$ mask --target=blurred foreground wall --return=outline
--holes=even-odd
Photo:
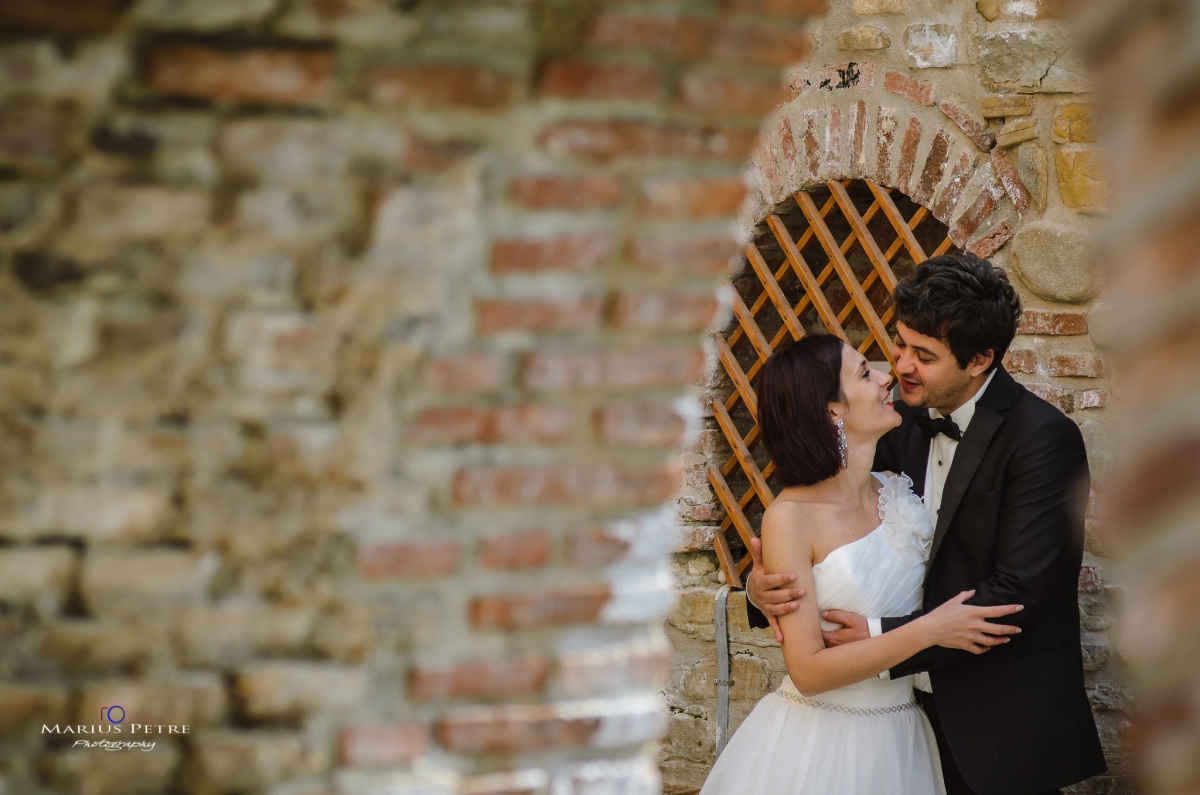
[[[682,430],[675,403],[705,368],[700,332],[717,316],[715,287],[735,249],[732,229],[760,116],[777,103],[780,71],[809,48],[798,26],[818,0],[723,0],[610,3],[556,0],[2,0],[0,17],[0,789],[7,794],[266,793],[656,793],[654,745],[666,722],[659,698],[669,651],[660,625],[673,596],[668,564]],[[154,741],[153,750],[104,750],[79,741]]]

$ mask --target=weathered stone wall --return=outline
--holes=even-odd
[[[676,402],[703,371],[701,333],[713,320],[759,117],[777,104],[780,68],[800,61],[809,43],[798,27],[815,0],[664,0],[658,3],[569,0],[0,0],[0,788],[9,793],[129,793],[655,792],[667,647],[661,624],[672,596],[668,564],[682,422]],[[90,725],[114,702],[136,723],[188,725],[188,736],[159,736],[154,751],[106,752],[42,733],[42,725]]]
[[[1017,379],[1078,422],[1087,443],[1095,488],[1102,494],[1110,465],[1108,404],[1116,386],[1104,350],[1112,340],[1100,294],[1103,277],[1089,240],[1107,212],[1108,196],[1089,77],[1068,29],[1040,2],[857,0],[834,5],[816,26],[814,54],[789,79],[792,98],[770,118],[755,158],[759,189],[741,222],[753,234],[770,209],[789,202],[792,191],[831,179],[870,178],[913,197],[947,225],[954,243],[982,254],[1008,270],[1022,297],[1026,314],[1005,364]],[[667,789],[690,793],[702,784],[715,753],[715,655],[713,643],[713,597],[722,580],[710,543],[723,514],[703,471],[708,462],[723,463],[731,454],[710,417],[697,445],[685,453],[687,469],[679,514],[685,541],[674,562],[681,596],[667,620],[673,658],[666,698],[672,714],[662,756]],[[1088,689],[1109,760],[1110,775],[1072,788],[1077,793],[1127,792],[1128,760],[1123,733],[1131,709],[1119,663],[1110,652],[1111,584],[1094,498],[1089,511],[1087,549],[1079,594]],[[731,732],[763,694],[776,687],[787,672],[771,634],[747,627],[743,594],[735,591],[728,599],[732,657]],[[704,401],[732,390],[713,366]]]

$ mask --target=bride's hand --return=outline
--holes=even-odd
[[[927,622],[935,645],[969,651],[979,655],[992,647],[1009,642],[1008,636],[1021,632],[1019,627],[989,623],[986,619],[1015,614],[1024,608],[1020,605],[1009,605],[986,607],[964,605],[965,600],[976,594],[974,590],[960,593],[923,617]]]

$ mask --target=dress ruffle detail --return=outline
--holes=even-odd
[[[902,474],[888,477],[879,494],[878,510],[884,536],[893,547],[902,550],[910,546],[918,550],[923,560],[928,560],[935,528],[922,499],[912,492],[913,481],[906,475]]]

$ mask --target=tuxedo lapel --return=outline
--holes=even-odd
[[[925,490],[925,482],[931,439],[914,423],[910,430],[910,437],[905,466],[905,472],[913,482],[913,492],[917,495],[923,497]],[[926,409],[917,409],[921,412]]]
[[[1004,422],[1002,411],[1010,406],[1020,388],[1007,372],[1001,367],[996,372],[992,382],[977,404],[976,411],[957,449],[943,489],[930,556],[930,562],[935,557],[951,522],[964,496],[980,465],[993,438]]]

